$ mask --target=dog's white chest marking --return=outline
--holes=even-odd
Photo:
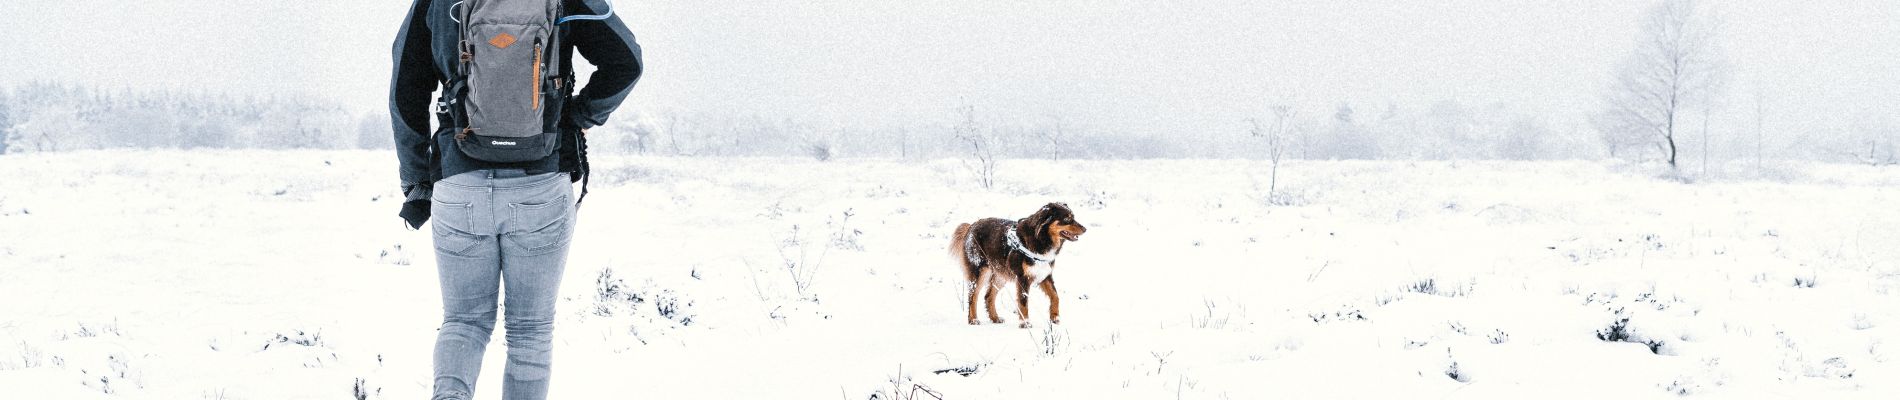
[[[1053,263],[1036,262],[1030,264],[1025,272],[1030,278],[1030,282],[1031,286],[1039,284],[1050,276],[1053,271]]]

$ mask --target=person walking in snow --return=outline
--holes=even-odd
[[[434,346],[433,399],[469,399],[496,321],[498,300],[505,302],[506,365],[502,382],[503,399],[543,399],[547,396],[552,366],[552,335],[556,299],[579,204],[586,194],[586,130],[604,123],[634,87],[643,70],[641,50],[632,33],[605,0],[415,0],[393,45],[394,66],[390,100],[401,187],[406,197],[399,214],[409,229],[419,229],[433,217],[432,228],[444,317]],[[576,50],[597,68],[576,94],[572,62]],[[573,182],[581,182],[580,197],[573,196]]]

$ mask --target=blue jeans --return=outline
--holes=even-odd
[[[435,183],[431,209],[432,223],[444,312],[434,351],[434,399],[466,399],[471,396],[496,319],[498,298],[505,284],[507,362],[503,379],[504,400],[546,398],[551,364],[554,307],[575,219],[572,188],[566,174],[552,173],[529,176],[521,170],[477,170],[448,177]]]

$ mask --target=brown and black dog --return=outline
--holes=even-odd
[[[1075,242],[1088,229],[1076,221],[1074,214],[1064,203],[1050,203],[1029,217],[1013,221],[999,218],[989,218],[959,225],[954,232],[949,250],[961,265],[970,286],[968,306],[968,323],[976,326],[979,294],[987,293],[982,296],[992,323],[1002,323],[1003,319],[997,314],[995,301],[997,294],[1006,284],[1013,283],[1017,290],[1016,300],[1021,328],[1029,328],[1028,292],[1031,285],[1038,285],[1048,298],[1050,323],[1060,323],[1059,299],[1053,276],[1055,258],[1066,242]]]

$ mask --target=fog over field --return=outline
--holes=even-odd
[[[1900,0],[1005,1],[875,1],[713,2],[606,0],[644,47],[645,75],[609,121],[585,132],[591,166],[584,209],[568,214],[562,176],[464,178],[524,186],[401,186],[389,108],[392,40],[411,3],[402,0],[286,1],[0,0],[0,399],[412,399],[434,394],[437,332],[479,335],[482,303],[444,317],[444,270],[498,242],[530,251],[569,248],[562,269],[502,267],[559,278],[552,314],[496,325],[474,398],[499,398],[509,341],[541,343],[523,332],[551,325],[555,362],[544,364],[552,398],[759,399],[1853,399],[1900,399],[1900,112]],[[979,319],[966,263],[1032,254],[1024,239],[1062,241],[1013,279],[1049,278],[1046,290],[1003,288],[995,318]],[[478,235],[472,219],[513,228]],[[397,217],[438,209],[427,224]]]
[[[956,122],[955,106],[970,105],[997,123],[1028,126],[1060,119],[1081,132],[1125,132],[1171,139],[1240,131],[1278,102],[1298,104],[1310,114],[1328,116],[1343,103],[1370,117],[1392,109],[1421,115],[1446,102],[1471,110],[1526,116],[1567,134],[1589,129],[1587,114],[1599,109],[1612,72],[1634,47],[1647,1],[1520,0],[1425,2],[1375,1],[1016,1],[898,2],[847,0],[720,3],[614,0],[613,4],[641,39],[650,70],[624,108],[651,117],[673,112],[708,119],[793,120],[813,126],[865,129],[941,127]],[[0,3],[0,26],[14,27],[0,43],[0,86],[49,81],[116,87],[206,90],[239,94],[307,94],[338,102],[351,111],[370,112],[385,108],[390,42],[408,2],[353,0],[319,2],[19,0]],[[1713,130],[1753,131],[1756,95],[1765,97],[1766,127],[1784,136],[1848,130],[1858,123],[1893,123],[1900,110],[1893,97],[1900,89],[1900,3],[1881,0],[1777,1],[1704,1],[1720,15],[1722,53],[1732,71]]]

